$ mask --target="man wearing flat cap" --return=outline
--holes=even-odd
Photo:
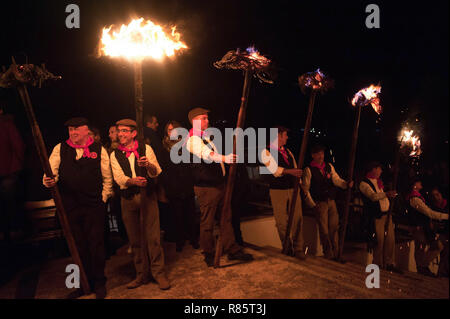
[[[65,124],[68,129],[69,139],[55,146],[49,158],[50,166],[55,177],[51,178],[44,175],[43,183],[48,189],[58,184],[62,199],[81,260],[90,284],[95,293],[97,298],[104,298],[106,294],[104,269],[105,265],[104,236],[104,223],[106,211],[105,204],[107,200],[112,194],[112,175],[108,153],[101,145],[90,137],[87,119],[78,117],[68,120]],[[82,291],[79,289],[69,295],[71,297],[77,297],[82,295]]]
[[[364,211],[365,221],[364,226],[367,237],[368,250],[373,252],[373,259],[372,263],[378,265],[380,268],[399,273],[403,272],[394,266],[395,244],[395,233],[394,226],[391,214],[388,214],[390,206],[389,199],[394,199],[397,195],[396,190],[384,191],[384,185],[381,176],[383,171],[381,163],[374,161],[367,164],[365,177],[361,182],[359,186],[364,206]]]
[[[153,150],[149,145],[145,144],[145,156],[141,156],[138,152],[139,145],[137,139],[136,121],[129,119],[123,119],[116,123],[118,131],[119,147],[111,155],[111,163],[114,179],[120,188],[122,216],[132,250],[136,274],[135,280],[128,284],[126,288],[133,289],[148,283],[150,279],[149,271],[158,284],[160,289],[164,290],[169,289],[170,285],[164,270],[164,257],[160,239],[160,230],[159,213],[155,189],[151,185],[151,179],[155,179],[162,171]],[[141,244],[140,214],[143,214],[145,237],[149,260],[144,260]],[[141,188],[146,188],[146,197],[141,199]],[[143,177],[139,175],[138,167],[145,168]],[[145,210],[141,213],[141,200],[145,201]]]
[[[192,163],[194,183],[194,190],[198,200],[201,212],[200,233],[200,247],[202,248],[206,264],[210,267],[214,265],[215,246],[213,232],[216,212],[219,205],[222,202],[225,191],[226,172],[224,163],[232,163],[237,161],[237,154],[222,155],[218,153],[217,149],[213,142],[206,136],[205,131],[209,125],[208,115],[209,110],[201,108],[194,108],[188,114],[188,118],[193,127],[190,131],[186,144],[187,150],[194,155],[198,159]],[[232,226],[231,220],[227,220],[224,226],[224,231],[221,235],[221,239],[223,246],[223,251],[228,254],[228,260],[238,260],[249,261],[253,259],[252,255],[243,252],[242,248],[236,243]]]

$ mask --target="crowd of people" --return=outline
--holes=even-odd
[[[109,128],[109,142],[102,146],[99,130],[91,126],[87,119],[80,117],[69,119],[65,124],[68,130],[68,139],[53,147],[49,159],[54,176],[43,176],[43,184],[48,188],[58,185],[69,222],[90,286],[99,299],[106,296],[105,257],[105,230],[107,211],[118,218],[120,232],[129,242],[137,277],[126,286],[131,290],[154,280],[162,290],[170,289],[170,284],[165,271],[164,251],[161,240],[161,228],[164,232],[164,241],[176,243],[176,251],[181,251],[187,240],[196,249],[201,248],[206,266],[214,266],[216,243],[214,232],[217,216],[223,201],[227,174],[227,165],[237,161],[237,154],[220,154],[213,141],[204,132],[209,126],[209,110],[194,107],[188,114],[188,121],[198,123],[183,140],[170,138],[171,132],[182,126],[176,121],[170,121],[165,125],[163,138],[157,134],[159,124],[156,115],[145,118],[145,145],[138,145],[136,121],[129,119],[119,120]],[[315,214],[325,258],[345,263],[339,253],[339,214],[335,199],[338,188],[343,189],[353,188],[355,183],[341,178],[333,165],[325,160],[325,146],[315,145],[310,149],[311,162],[304,168],[297,167],[295,156],[286,146],[289,130],[279,125],[277,135],[262,153],[263,163],[269,170],[269,193],[280,241],[285,240],[290,203],[293,197],[296,181],[300,183],[293,219],[289,254],[302,261],[307,259],[304,246],[303,207],[309,207]],[[423,197],[421,180],[413,179],[406,197],[414,241],[417,271],[425,275],[435,276],[427,266],[440,254],[439,276],[448,276],[448,204],[436,186],[431,191],[431,202]],[[374,160],[367,165],[363,180],[357,186],[364,202],[365,229],[369,249],[373,252],[373,262],[386,270],[403,273],[395,264],[395,228],[390,207],[399,194],[395,189],[385,190],[382,178],[383,166]],[[10,224],[9,217],[16,209],[11,195],[23,157],[23,144],[17,131],[11,121],[0,109],[0,125],[6,134],[0,135],[0,152],[12,156],[3,156],[0,166],[0,192],[2,208],[2,226]],[[223,249],[229,260],[250,261],[254,258],[244,250],[239,227],[239,219],[234,212],[221,228],[220,236]],[[198,159],[188,163],[174,163],[170,156],[173,146],[181,141],[183,146],[178,152],[187,152]],[[70,297],[79,297],[83,293],[79,288]],[[195,211],[198,203],[200,214]]]

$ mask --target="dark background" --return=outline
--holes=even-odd
[[[107,142],[107,127],[123,117],[135,117],[133,101],[133,72],[130,64],[106,58],[97,59],[93,55],[102,27],[114,24],[128,23],[132,17],[143,17],[166,26],[176,25],[189,49],[175,58],[160,63],[148,61],[144,65],[144,112],[158,115],[161,126],[173,118],[187,126],[187,111],[198,106],[212,109],[212,123],[233,127],[236,121],[243,81],[242,72],[216,69],[211,65],[229,50],[253,45],[272,60],[279,73],[274,86],[253,81],[249,101],[246,126],[269,127],[280,123],[291,128],[289,146],[297,154],[305,120],[308,97],[301,93],[297,83],[297,76],[319,68],[335,80],[335,88],[317,99],[312,125],[322,136],[311,136],[312,143],[320,141],[333,149],[337,167],[345,174],[354,115],[349,99],[360,89],[373,83],[382,85],[381,102],[384,111],[380,117],[370,108],[363,109],[361,120],[357,162],[358,168],[369,159],[376,159],[388,164],[393,160],[396,137],[403,121],[409,121],[420,134],[424,152],[419,164],[434,169],[439,162],[448,163],[448,1],[411,2],[407,1],[187,1],[174,0],[154,1],[75,1],[25,1],[1,2],[0,25],[1,44],[0,65],[9,66],[13,54],[19,62],[25,62],[25,54],[31,64],[45,62],[50,71],[64,78],[59,82],[47,83],[42,89],[30,88],[33,103],[48,149],[68,136],[63,122],[72,116],[85,116],[102,131],[103,142]],[[30,147],[31,139],[27,121],[16,91],[0,89],[0,95],[9,100],[9,107]],[[67,29],[65,7],[71,3],[79,4],[81,14],[81,29]],[[367,29],[365,7],[371,3],[379,4],[381,14],[381,29]],[[27,159],[37,171],[40,165],[32,151]]]

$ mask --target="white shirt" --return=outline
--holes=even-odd
[[[309,167],[306,167],[303,173],[302,182],[302,188],[306,195],[306,202],[308,206],[312,208],[316,206],[316,204],[312,197],[310,193],[311,179],[311,171]],[[335,169],[331,163],[327,163],[330,165],[331,170],[331,174],[332,183],[336,186],[341,188],[342,189],[346,189],[347,187],[347,182],[340,177],[335,170]]]
[[[110,165],[110,159],[106,150],[104,147],[101,147],[101,172],[103,181],[102,194],[102,200],[106,203],[107,199],[112,196],[113,192],[112,185],[113,187],[113,180]],[[56,182],[58,181],[59,175],[59,169],[61,161],[60,155],[61,143],[58,143],[54,148],[49,158],[50,165]],[[76,148],[76,160],[81,159],[84,151],[84,149],[80,148]],[[43,177],[46,177],[45,173]]]
[[[417,211],[423,214],[432,219],[437,220],[448,220],[449,215],[435,211],[428,207],[424,201],[418,197],[412,197],[409,202],[410,202],[411,207],[415,208]]]
[[[211,156],[212,152],[219,154],[214,143],[206,137],[202,138],[198,136],[194,135],[187,140],[186,145],[187,150],[195,155],[200,158],[206,160],[214,162],[214,160]],[[225,167],[223,162],[220,162],[221,168],[224,177],[226,173]],[[209,143],[208,145],[204,144],[203,139]]]
[[[130,177],[126,176],[117,160],[114,151],[111,154],[111,166],[115,182],[119,185],[120,189],[127,189],[128,187],[126,184]],[[152,178],[156,178],[162,171],[162,170],[158,162],[153,150],[150,146],[146,144],[146,156],[149,162],[156,167],[156,175],[152,175],[148,174],[148,176]],[[132,152],[128,158],[132,174],[132,178],[136,178],[135,165],[135,156]]]
[[[264,149],[261,154],[261,158],[264,164],[267,168],[273,175],[275,177],[279,177],[283,176],[283,173],[285,168],[278,166],[277,162],[273,157],[270,151],[266,149]],[[289,156],[291,157],[294,165],[294,168],[297,168],[297,164],[294,156],[289,149],[285,148],[284,148]]]
[[[381,212],[386,212],[389,210],[389,206],[390,204],[386,194],[383,190],[379,189],[378,184],[376,179],[373,179],[369,178],[369,179],[375,188],[376,192],[374,192],[370,185],[365,182],[361,182],[359,187],[361,192],[368,198],[372,201],[375,202],[379,201]]]

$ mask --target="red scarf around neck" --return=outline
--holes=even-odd
[[[118,146],[118,149],[122,151],[126,152],[126,156],[127,158],[133,153],[138,160],[139,158],[139,154],[137,150],[138,150],[138,142],[136,139],[134,142],[134,146],[133,146],[130,148],[126,148],[125,146],[121,145]]]
[[[290,164],[289,161],[287,152],[285,148],[278,147],[274,144],[270,144],[269,147],[272,149],[276,150],[281,153],[281,154],[283,158],[285,163],[288,165]]]
[[[443,209],[447,206],[447,201],[446,199],[442,199],[442,200],[437,206],[438,208]]]
[[[321,172],[324,177],[326,175],[325,170],[325,165],[326,167],[325,161],[321,164],[316,163],[315,161],[311,161],[310,166],[313,167],[318,168]]]
[[[366,178],[371,179],[376,179],[378,187],[380,190],[384,190],[384,185],[381,179],[376,177],[371,173],[370,172],[366,174]]]
[[[413,190],[410,194],[408,194],[406,198],[408,201],[412,198],[415,197],[419,197],[425,204],[426,202],[424,198],[417,190]]]
[[[89,146],[93,144],[94,141],[92,137],[89,137],[85,145],[77,145],[72,142],[69,137],[69,139],[66,142],[69,146],[75,149],[80,148],[84,149],[83,150],[83,154],[82,157],[86,157],[90,158],[91,156],[91,154],[89,150]]]

